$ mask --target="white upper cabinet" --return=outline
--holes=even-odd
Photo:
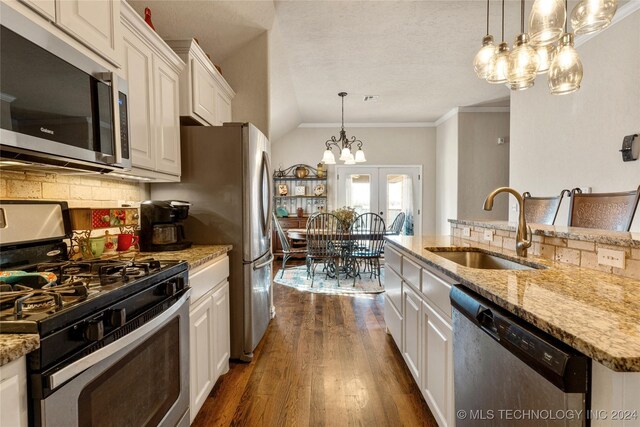
[[[215,67],[195,40],[171,40],[167,42],[187,65],[185,69],[180,76],[180,116],[189,121],[204,125],[219,125],[232,120],[231,109],[231,103],[235,93]]]
[[[178,74],[162,61],[154,58],[155,96],[156,118],[156,145],[155,149],[156,157],[156,170],[162,172],[174,175],[180,175],[181,171],[180,152],[180,129],[178,105],[179,99],[178,78]]]
[[[120,35],[120,0],[56,0],[56,21],[59,26],[80,41],[101,55],[115,63],[119,62],[117,58],[117,45]]]
[[[55,13],[56,7],[55,0],[20,0],[25,4],[46,18],[52,21],[55,21]]]

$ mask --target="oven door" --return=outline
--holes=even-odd
[[[47,378],[52,389],[59,387],[45,399],[33,401],[34,424],[46,426],[171,426],[189,426],[189,324],[188,299],[191,292],[187,291],[175,304],[142,326],[109,345],[59,370]]]

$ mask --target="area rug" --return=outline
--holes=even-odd
[[[384,267],[381,268],[381,278],[382,288],[378,283],[377,278],[369,278],[369,272],[361,274],[361,278],[357,278],[354,287],[352,278],[344,279],[340,277],[340,286],[335,278],[326,278],[326,274],[322,270],[322,265],[317,266],[312,288],[311,285],[311,278],[307,278],[307,273],[306,266],[287,267],[282,278],[280,268],[274,278],[274,282],[283,285],[307,292],[329,294],[375,294],[384,292]]]

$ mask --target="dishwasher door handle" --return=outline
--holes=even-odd
[[[483,330],[493,338],[497,341],[501,341],[500,340],[494,318],[493,312],[488,308],[480,305],[476,318],[482,330]]]

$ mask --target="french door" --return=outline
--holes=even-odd
[[[346,206],[353,207],[358,213],[375,212],[382,216],[388,227],[399,213],[404,212],[406,216],[405,224],[401,234],[410,235],[421,235],[422,192],[421,171],[421,166],[348,166],[341,165],[336,167],[337,199],[336,208]]]

